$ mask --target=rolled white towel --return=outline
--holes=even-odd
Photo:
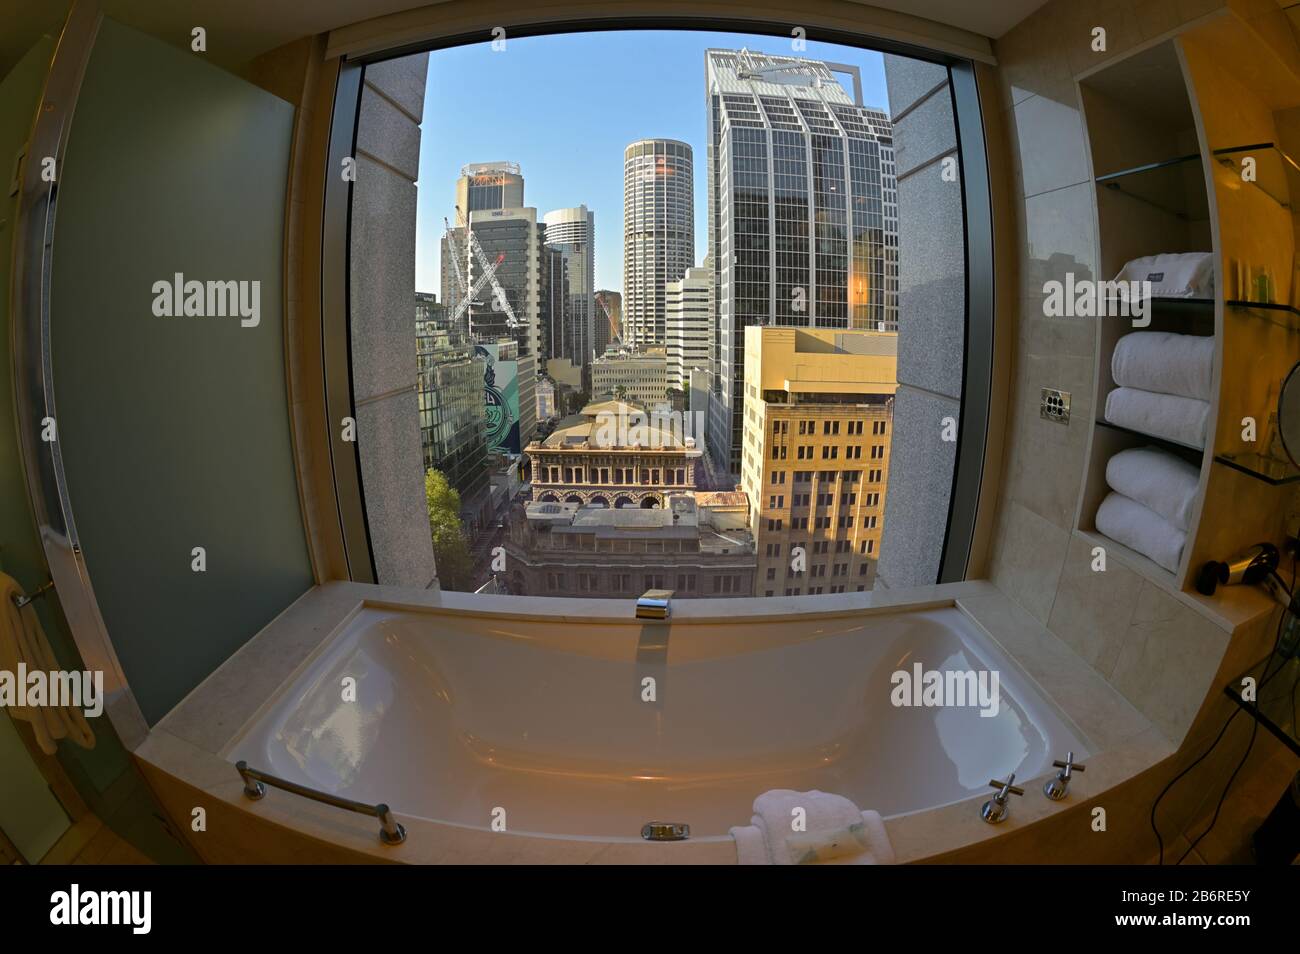
[[[1095,520],[1096,529],[1102,534],[1145,556],[1171,572],[1176,572],[1186,540],[1186,533],[1178,529],[1158,514],[1124,495],[1112,491],[1103,501],[1098,510]]]
[[[771,790],[755,799],[751,824],[732,828],[731,833],[737,843],[738,864],[892,864],[896,858],[879,812],[861,811],[850,801],[840,796],[818,791]],[[794,831],[795,818],[802,818],[805,830]]]
[[[1126,387],[1120,387],[1110,392],[1106,398],[1105,417],[1107,421],[1145,434],[1170,440],[1200,449],[1204,448],[1210,404],[1206,401]]]
[[[1168,253],[1134,259],[1123,267],[1116,279],[1122,281],[1151,281],[1151,294],[1156,297],[1199,298],[1212,297],[1214,287],[1214,261],[1211,253],[1205,252]]]
[[[1212,400],[1214,339],[1210,337],[1159,332],[1134,332],[1119,338],[1112,356],[1112,377],[1120,386],[1208,401]]]
[[[1106,481],[1111,489],[1141,504],[1170,522],[1177,529],[1184,531],[1189,529],[1199,482],[1199,468],[1174,455],[1154,447],[1125,449],[1111,457],[1106,466]]]

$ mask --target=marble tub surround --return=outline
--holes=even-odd
[[[266,798],[253,804],[242,796],[242,784],[226,755],[243,728],[269,704],[282,685],[304,666],[364,607],[401,608],[454,614],[484,609],[484,600],[468,595],[334,582],[314,589],[282,614],[161,721],[135,751],[136,759],[171,816],[183,823],[198,806],[208,811],[207,832],[192,832],[188,824],[178,824],[201,857],[211,862],[592,863],[734,863],[736,850],[730,838],[698,839],[676,844],[533,836],[460,827],[397,814],[408,831],[407,842],[394,848],[379,844],[375,821],[272,789]],[[901,862],[941,860],[964,853],[998,861],[1001,837],[1047,824],[1062,826],[1055,834],[1026,843],[1067,845],[1089,833],[1086,816],[1080,825],[1058,818],[1086,798],[1098,797],[1169,758],[1173,749],[1165,735],[1060,639],[988,581],[917,589],[755,601],[682,601],[674,606],[674,620],[804,618],[815,608],[828,617],[956,606],[993,638],[1089,743],[1088,773],[1076,777],[1071,799],[1054,804],[1041,796],[1041,786],[1052,773],[1023,781],[1027,796],[1015,800],[1010,821],[993,827],[978,819],[982,795],[940,808],[886,818],[886,826]],[[496,612],[519,617],[547,610],[551,619],[591,622],[593,617],[627,622],[631,601],[573,600],[557,616],[555,599],[488,598]]]

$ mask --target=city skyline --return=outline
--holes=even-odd
[[[711,48],[751,49],[857,65],[861,71],[865,103],[888,111],[882,57],[874,51],[814,42],[792,54],[791,39],[746,34],[684,31],[621,31],[595,34],[571,34],[507,40],[507,49],[497,52],[487,42],[431,54],[426,90],[417,210],[416,289],[441,295],[440,248],[444,217],[454,218],[454,186],[463,165],[504,160],[518,164],[527,183],[525,201],[541,218],[546,212],[585,204],[604,225],[597,229],[595,286],[623,292],[623,158],[625,146],[644,138],[674,138],[690,144],[695,154],[694,265],[700,265],[708,251],[705,192],[706,114],[704,88],[704,51]],[[582,105],[574,106],[555,100],[556,87],[581,90]],[[468,98],[462,93],[470,76],[478,94]],[[534,81],[537,70],[545,70],[546,84]]]

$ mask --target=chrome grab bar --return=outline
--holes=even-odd
[[[39,586],[29,595],[24,595],[12,594],[11,598],[16,607],[20,609],[32,603],[38,598],[50,591],[54,589],[55,584],[53,580],[50,580]]]
[[[235,766],[244,783],[244,795],[251,800],[259,800],[265,796],[267,785],[326,804],[379,819],[381,823],[380,840],[389,845],[397,845],[405,841],[406,833],[404,827],[393,818],[388,805],[383,803],[371,805],[327,793],[253,769],[242,759]]]

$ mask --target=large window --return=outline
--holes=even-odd
[[[419,455],[441,587],[532,595],[628,598],[645,589],[674,589],[681,597],[809,595],[870,590],[887,546],[887,501],[910,476],[891,471],[896,441],[951,440],[940,431],[895,433],[901,354],[926,346],[938,322],[964,341],[970,307],[964,296],[908,295],[928,282],[924,261],[907,262],[909,208],[904,176],[929,175],[950,184],[939,203],[955,221],[966,222],[964,187],[945,161],[922,173],[902,162],[891,95],[910,62],[895,50],[749,33],[626,29],[593,33],[560,33],[434,49],[428,56],[418,182],[411,348],[418,351]],[[953,109],[909,118],[911,137],[956,140]],[[939,486],[928,505],[949,515],[951,486]],[[963,264],[968,236],[958,235],[953,250]],[[916,59],[942,79],[949,66]]]

